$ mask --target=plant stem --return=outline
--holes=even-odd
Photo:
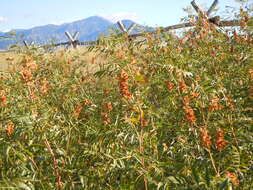
[[[208,151],[212,164],[213,167],[215,171],[217,176],[220,176],[219,172],[216,166],[213,158],[211,152],[209,148]]]
[[[50,144],[46,138],[44,142],[48,150],[52,157],[54,165],[54,174],[56,178],[57,182],[57,189],[60,190],[62,189],[62,185],[60,173],[59,174],[58,162],[56,158],[55,159],[55,155],[50,145]]]
[[[143,156],[144,155],[144,151],[143,138],[143,130],[142,128],[140,133],[139,140],[139,148],[140,154]],[[148,190],[148,183],[146,178],[144,175],[143,179],[144,177],[144,182],[145,190]],[[145,169],[145,161],[143,157],[142,156],[141,160],[141,164],[143,169]]]

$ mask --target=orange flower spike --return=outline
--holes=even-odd
[[[218,151],[220,151],[224,149],[227,144],[227,143],[224,138],[224,131],[220,128],[218,128],[216,135],[217,136],[216,145]]]
[[[179,83],[179,88],[181,92],[186,92],[187,90],[187,86],[184,80],[181,80]]]
[[[147,127],[148,125],[148,121],[146,120],[142,120],[141,123],[142,128],[143,127]]]
[[[109,115],[113,108],[112,103],[110,102],[108,102],[104,104],[103,107],[102,118],[104,126],[105,125],[111,124],[111,120]]]
[[[40,92],[43,94],[47,94],[47,93],[49,90],[49,84],[47,80],[46,79],[42,81],[42,86],[41,84]]]
[[[109,112],[111,112],[113,108],[112,103],[111,102],[107,102],[105,105],[105,110]]]
[[[27,66],[29,70],[33,71],[37,70],[38,66],[35,61],[32,60],[25,65]]]
[[[10,121],[10,122],[7,123],[7,125],[6,132],[8,136],[11,136],[14,132],[14,127],[15,127],[14,123]]]
[[[173,90],[174,88],[174,84],[170,82],[165,82],[165,84],[169,90]]]
[[[30,90],[30,92],[29,96],[30,100],[34,101],[34,100],[38,99],[37,98],[35,90]]]
[[[186,120],[190,122],[191,123],[195,123],[196,121],[196,119],[194,111],[190,106],[187,105],[183,107],[183,108],[185,112],[185,114]]]
[[[87,106],[88,104],[88,106],[92,104],[88,99],[85,99],[83,102],[83,104]]]
[[[233,33],[234,41],[238,43],[239,42],[237,32],[235,30]]]
[[[120,79],[123,81],[127,81],[129,78],[128,74],[123,70],[122,70],[120,74]]]
[[[234,173],[227,171],[225,173],[226,177],[230,179],[232,183],[236,186],[240,184],[240,180],[239,182],[237,175]]]
[[[79,117],[81,112],[83,108],[83,105],[80,103],[78,103],[75,108],[74,112],[73,116],[74,114],[74,117],[78,118]]]
[[[38,64],[37,66],[36,61],[34,61],[33,57],[29,56],[24,56],[22,62],[24,66],[22,67],[25,67],[29,70],[33,71],[37,69],[38,68]]]
[[[6,94],[4,90],[1,90],[0,93],[0,105],[6,105],[7,99]]]
[[[207,129],[203,127],[203,129],[202,127],[200,131],[201,133],[201,139],[203,146],[209,149],[210,149],[210,148],[212,144],[211,140],[211,136],[208,134],[208,130]]]
[[[22,70],[21,74],[24,81],[27,82],[31,81],[33,76],[31,70],[30,71],[27,67],[23,67]]]
[[[189,105],[191,101],[191,98],[188,96],[184,96],[183,99],[183,104],[185,105]]]
[[[191,94],[191,98],[197,98],[199,95],[200,94],[196,92],[192,92]]]
[[[127,98],[131,98],[132,95],[131,94],[129,91],[128,87],[129,87],[128,81],[129,77],[127,73],[123,70],[122,70],[119,75],[119,80],[120,92],[122,96]]]
[[[102,117],[103,123],[104,124],[106,125],[111,124],[111,120],[108,113],[102,113]]]
[[[211,112],[220,110],[224,107],[223,106],[219,104],[219,98],[215,96],[214,96],[212,100],[211,99],[211,103],[209,107],[209,111],[211,111]]]

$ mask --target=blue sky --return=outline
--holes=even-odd
[[[1,0],[0,7],[0,31],[7,31],[11,29],[29,28],[47,24],[59,24],[87,18],[87,17],[97,15],[105,17],[110,20],[114,21],[128,18],[142,24],[153,26],[166,26],[179,23],[181,18],[187,15],[182,9],[190,5],[191,0],[88,0],[32,0]],[[235,0],[219,0],[219,11],[223,12],[226,6],[230,6],[239,8],[240,4],[235,2]],[[204,8],[208,7],[214,0],[196,0],[197,4]]]

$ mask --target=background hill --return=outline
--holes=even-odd
[[[0,49],[7,49],[11,45],[18,43],[22,43],[23,40],[44,44],[53,42],[56,43],[66,41],[67,39],[64,32],[67,31],[73,34],[77,31],[79,32],[78,40],[83,41],[88,41],[97,39],[101,34],[108,34],[110,29],[117,28],[117,24],[111,22],[101,17],[97,16],[93,16],[82,20],[72,22],[59,25],[55,25],[51,24],[43,26],[40,26],[29,29],[20,29],[9,31],[17,34],[11,38],[13,39],[0,39]],[[128,27],[135,22],[129,20],[124,20],[123,23]],[[8,36],[8,33],[0,32],[0,36]],[[146,28],[139,25],[140,30],[144,30]],[[137,30],[132,31],[137,33]]]

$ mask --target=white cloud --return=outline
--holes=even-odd
[[[110,15],[103,15],[101,16],[107,19],[107,20],[111,20],[110,21],[115,23],[116,22],[120,20],[128,19],[133,21],[137,21],[139,20],[139,16],[135,13],[131,12],[117,12],[119,13],[115,13]]]
[[[5,18],[0,16],[0,24],[2,22],[6,22],[8,20]]]

